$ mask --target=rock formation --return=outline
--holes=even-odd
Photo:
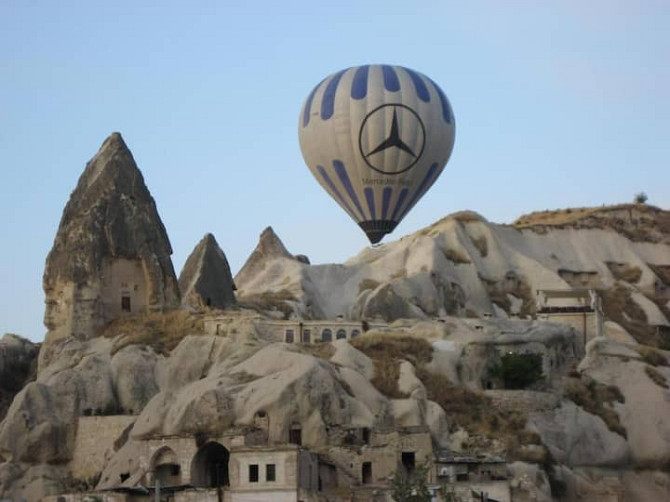
[[[259,242],[245,263],[235,277],[235,283],[240,290],[251,280],[259,275],[271,261],[279,259],[295,261],[295,257],[289,252],[271,227],[267,227],[263,231],[260,236]]]
[[[582,218],[566,210],[550,216],[524,216],[518,225],[493,224],[473,212],[456,213],[397,241],[364,250],[343,264],[306,265],[290,259],[286,252],[260,252],[260,245],[238,276],[239,296],[259,295],[263,292],[290,291],[295,314],[304,316],[307,309],[326,318],[379,319],[390,321],[400,318],[430,319],[445,315],[491,315],[499,317],[526,317],[534,314],[536,306],[535,291],[539,289],[594,288],[604,291],[604,307],[609,318],[644,344],[661,345],[663,336],[670,338],[670,260],[670,213],[657,208],[635,205],[577,210]],[[279,242],[273,232],[268,238],[268,242]]]
[[[170,261],[170,245],[152,199],[120,135],[114,133],[88,165],[67,206],[45,272],[47,342],[40,351],[41,368],[35,377],[30,369],[38,348],[10,334],[0,341],[0,405],[14,397],[0,426],[0,499],[40,500],[46,496],[95,489],[143,490],[165,474],[175,486],[194,485],[199,489],[183,496],[217,496],[206,478],[230,461],[230,476],[240,478],[241,464],[231,456],[237,451],[286,453],[295,442],[320,455],[316,465],[326,484],[336,478],[330,501],[356,496],[360,501],[384,484],[405,458],[438,466],[437,449],[474,458],[498,458],[510,500],[646,501],[670,499],[670,351],[670,249],[667,211],[637,205],[545,213],[524,217],[514,226],[492,224],[473,212],[459,212],[398,241],[365,250],[344,264],[310,265],[307,259],[290,254],[270,227],[263,232],[258,245],[236,278],[241,308],[205,316],[189,308],[160,312],[179,303],[179,292]],[[608,334],[588,343],[567,323],[556,324],[534,316],[536,288],[601,288]],[[187,260],[180,282],[186,304],[230,307],[235,300],[229,266],[214,238],[207,234]],[[523,389],[508,383],[505,362],[510,360],[533,364],[537,371]],[[207,448],[216,445],[225,452],[225,459]],[[348,323],[338,316],[366,321]]]
[[[196,246],[188,258],[179,277],[179,285],[183,304],[198,308],[209,307],[223,309],[236,305],[235,292],[235,286],[227,259],[213,235],[208,232]]]
[[[128,313],[161,310],[179,305],[179,292],[170,256],[172,251],[167,234],[158,214],[155,203],[131,154],[119,133],[113,133],[104,142],[98,152],[88,163],[64,210],[52,249],[47,258],[43,282],[46,299],[45,324],[49,331],[46,337],[47,344],[72,336],[82,340],[95,336],[98,329],[113,319]]]

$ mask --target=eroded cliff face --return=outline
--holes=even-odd
[[[47,345],[66,338],[88,339],[94,337],[98,329],[113,319],[128,313],[162,310],[179,304],[179,291],[170,256],[172,251],[167,234],[156,209],[156,205],[130,152],[119,133],[114,133],[105,140],[97,154],[89,161],[64,210],[52,249],[47,257],[43,283],[46,299],[44,322],[48,330],[46,337]]]
[[[284,310],[289,308],[298,315],[313,313],[315,317],[333,318],[339,315],[352,319],[380,319],[391,321],[402,318],[430,319],[446,315],[510,317],[525,317],[535,314],[537,289],[597,289],[603,292],[605,315],[642,343],[661,346],[663,341],[661,334],[670,332],[670,228],[667,223],[670,213],[657,208],[629,205],[612,208],[583,210],[582,218],[563,219],[556,216],[526,217],[516,226],[493,224],[475,213],[465,211],[451,215],[430,226],[390,243],[364,250],[343,264],[306,265],[279,253],[258,255],[251,266],[236,281],[240,298],[263,294]]]

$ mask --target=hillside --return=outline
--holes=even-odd
[[[266,311],[274,307],[288,317],[333,318],[339,315],[352,319],[381,319],[392,321],[399,318],[432,319],[447,315],[474,316],[491,315],[504,318],[533,316],[536,306],[536,291],[542,289],[587,288],[602,291],[605,312],[639,341],[651,345],[668,347],[670,284],[670,233],[668,229],[669,212],[648,206],[623,205],[610,207],[535,213],[521,218],[513,225],[494,224],[473,212],[456,213],[397,241],[364,250],[343,264],[306,265],[284,255],[266,255],[262,264],[254,263],[255,274],[236,277],[239,298],[264,296]]]
[[[172,266],[170,243],[153,199],[132,156],[119,134],[112,134],[86,168],[65,209],[44,273],[46,341],[38,346],[12,334],[0,339],[0,500],[63,502],[160,500],[228,502],[302,501],[309,502],[392,501],[392,485],[417,482],[444,502],[492,499],[503,501],[641,502],[670,499],[670,249],[667,211],[649,206],[633,205],[533,213],[510,225],[496,224],[469,210],[452,214],[415,233],[383,245],[365,249],[344,263],[312,265],[305,256],[291,254],[271,228],[265,229],[246,263],[233,281],[224,252],[209,233],[196,245],[177,282]]]

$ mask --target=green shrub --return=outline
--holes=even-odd
[[[510,389],[524,389],[544,379],[542,367],[542,359],[541,355],[534,353],[512,353],[502,356],[500,365],[493,368],[492,372],[492,376],[499,378],[503,381],[505,388]]]

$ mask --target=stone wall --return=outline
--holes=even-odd
[[[74,479],[87,480],[95,476],[102,471],[106,462],[114,447],[114,443],[121,435],[125,429],[133,423],[136,417],[127,415],[119,415],[115,416],[105,416],[79,417],[73,456],[69,466]]]
[[[578,334],[578,340],[583,346],[595,337],[602,335],[602,331],[601,322],[595,312],[589,313],[543,313],[538,315],[538,319],[544,320],[550,322],[571,325]]]
[[[414,453],[416,466],[426,463],[432,464],[433,458],[433,452],[431,436],[429,432],[405,433],[393,431],[386,434],[373,434],[370,445],[359,447],[333,446],[328,448],[327,453],[328,459],[337,465],[338,471],[338,485],[351,485],[354,480],[358,483],[363,483],[363,464],[369,462],[371,470],[370,484],[386,484],[388,480],[402,464],[402,452]],[[429,482],[433,481],[434,474],[433,469],[429,469]]]

